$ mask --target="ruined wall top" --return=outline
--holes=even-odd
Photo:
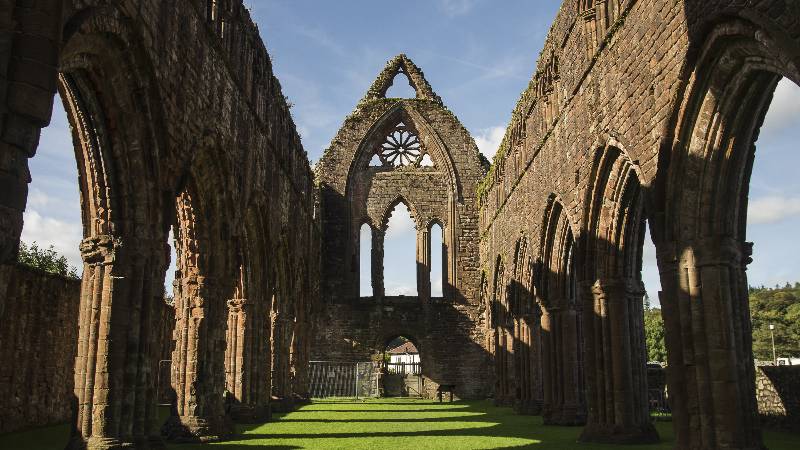
[[[435,141],[444,152],[445,163],[460,194],[459,171],[465,171],[467,177],[482,176],[484,168],[478,149],[471,135],[452,112],[448,110],[424,76],[423,72],[403,53],[389,60],[374,82],[338,131],[315,168],[318,183],[335,187],[339,192],[344,193],[348,175],[355,157],[363,146],[364,140],[374,134],[380,134],[377,128],[387,121],[392,121],[397,113],[409,115],[408,119],[415,122],[421,138]],[[405,75],[416,94],[416,98],[386,98],[387,92],[399,74]],[[475,194],[472,189],[468,194],[471,198]]]
[[[494,158],[490,169],[478,188],[478,199],[482,207],[491,204],[495,207],[501,206],[491,195],[507,176],[513,177],[507,182],[514,183],[518,174],[507,175],[507,166],[512,165],[510,156],[526,147],[525,164],[533,160],[559,119],[559,112],[577,93],[583,80],[591,71],[600,53],[607,45],[616,30],[622,25],[629,10],[636,0],[616,0],[605,2],[610,5],[601,18],[598,9],[601,3],[590,0],[565,0],[562,5],[549,31],[537,61],[536,70],[513,110],[509,125]],[[601,19],[605,24],[594,24]],[[583,26],[585,22],[593,25]]]
[[[193,0],[201,15],[205,17],[207,25],[214,37],[222,56],[226,58],[232,78],[236,81],[253,113],[272,136],[282,136],[289,141],[276,146],[279,152],[293,152],[282,156],[293,160],[288,165],[293,167],[300,166],[311,172],[307,154],[303,147],[290,111],[291,106],[284,94],[279,81],[273,72],[271,60],[258,28],[242,0]]]

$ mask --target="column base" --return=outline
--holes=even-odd
[[[65,450],[120,450],[125,449],[148,450],[160,450],[166,448],[164,442],[159,438],[154,438],[135,440],[130,442],[114,438],[92,437],[86,440],[80,437],[73,437],[67,445]]]
[[[233,425],[229,417],[223,416],[207,419],[194,416],[171,416],[162,428],[162,433],[168,441],[179,443],[201,443],[219,441],[226,439],[233,435],[234,431]]]
[[[494,405],[500,407],[515,407],[516,399],[510,396],[497,396],[494,400]]]
[[[564,406],[564,407],[549,409],[545,408],[543,412],[543,423],[546,425],[569,426],[582,426],[586,424],[586,414],[580,408],[573,406]]]
[[[243,424],[257,424],[267,422],[271,420],[271,410],[269,405],[247,405],[239,404],[231,407],[229,413],[231,418],[234,423]]]
[[[307,395],[297,395],[297,393],[294,397],[294,402],[295,406],[299,406],[311,404],[311,400],[309,396]]]
[[[292,412],[295,408],[294,399],[290,397],[278,398],[280,397],[273,397],[270,403],[271,413],[285,413]]]
[[[648,423],[643,425],[627,427],[610,424],[590,424],[585,427],[579,439],[580,442],[587,442],[605,444],[650,444],[660,442],[660,437],[652,424]]]
[[[528,400],[519,402],[515,407],[515,413],[522,415],[526,415],[537,416],[542,414],[542,406],[540,402],[532,401]]]

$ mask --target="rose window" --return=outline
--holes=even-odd
[[[383,143],[380,144],[376,150],[376,154],[370,166],[378,166],[397,167],[429,165],[425,163],[431,159],[423,149],[417,135],[407,126],[401,121],[386,137]]]

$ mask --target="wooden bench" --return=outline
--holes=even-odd
[[[443,401],[443,393],[449,393],[449,402],[453,402],[453,395],[456,385],[454,384],[440,384],[437,390],[437,398],[440,403]]]

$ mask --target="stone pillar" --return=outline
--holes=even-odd
[[[226,401],[226,409],[233,420],[239,423],[254,423],[266,419],[268,415],[268,396],[259,394],[260,389],[254,385],[259,383],[263,373],[259,368],[259,348],[256,335],[260,335],[255,328],[258,321],[256,307],[246,299],[236,298],[228,301],[228,313],[227,344],[225,357],[226,371],[226,387],[229,397]],[[263,319],[260,326],[266,326]]]
[[[385,296],[384,279],[384,268],[383,264],[384,256],[384,245],[385,231],[381,229],[374,229],[372,231],[371,269],[372,277],[373,297],[376,299],[381,299]]]
[[[155,369],[159,356],[157,315],[163,313],[162,302],[163,248],[137,239],[124,239],[103,235],[84,239],[80,246],[84,263],[79,314],[79,328],[78,347],[75,363],[75,380],[76,414],[72,436],[68,449],[107,449],[127,447],[148,448],[161,445],[157,424],[155,393]]]
[[[303,317],[298,316],[295,320],[293,330],[294,328],[291,344],[291,356],[290,361],[292,376],[291,390],[294,400],[305,403],[310,400],[309,391],[308,366],[310,346],[309,345],[310,337],[309,322]]]
[[[286,310],[285,299],[274,294],[272,303],[271,320],[271,378],[272,408],[277,411],[290,411],[293,407],[290,383],[290,366],[289,362],[293,325],[293,320]]]
[[[23,223],[23,213],[26,207],[30,174],[28,168],[28,159],[34,156],[39,142],[40,130],[50,122],[57,81],[58,51],[60,47],[63,1],[57,0],[42,0],[31,3],[8,1],[2,3],[0,15],[0,65],[3,75],[0,85],[0,264],[12,262],[16,260]]]
[[[220,299],[220,284],[212,278],[194,274],[184,274],[179,281],[179,293],[175,300],[176,311],[175,346],[172,363],[172,384],[176,392],[176,408],[165,429],[168,438],[181,442],[202,442],[222,439],[232,434],[233,430],[230,418],[226,415],[224,406],[225,374],[224,304]]]
[[[542,414],[546,423],[554,414],[554,410],[556,383],[556,372],[555,368],[556,364],[555,357],[553,350],[555,341],[554,336],[553,323],[550,309],[544,309],[541,316],[542,348],[542,374],[543,396]]]
[[[421,301],[430,301],[432,289],[431,286],[431,238],[428,229],[422,229],[417,232],[416,248],[417,248],[416,262],[417,268],[417,288],[418,296]]]
[[[257,422],[262,422],[271,418],[270,402],[271,398],[271,354],[270,337],[271,333],[268,306],[263,298],[252,306],[253,313],[248,315],[247,331],[250,336],[249,341],[250,345],[249,350],[250,356],[247,360],[252,363],[243,369],[247,375],[244,390],[249,404],[254,406],[254,414],[252,419]]]
[[[638,281],[622,279],[603,279],[593,283],[581,283],[582,294],[586,302],[583,313],[583,324],[586,335],[585,344],[588,418],[580,441],[622,444],[652,443],[658,441],[658,435],[649,419],[646,379],[646,351],[644,343],[643,313],[641,304],[644,292]]]
[[[586,417],[583,387],[583,368],[580,361],[580,355],[583,343],[580,338],[578,327],[579,315],[575,308],[571,306],[560,311],[560,320],[562,345],[560,351],[563,363],[563,372],[562,385],[564,402],[563,403],[560,424],[565,425],[581,425],[585,423]]]
[[[520,414],[536,415],[540,415],[542,411],[543,398],[542,373],[542,351],[540,325],[541,320],[538,314],[530,314],[522,317],[521,322],[523,333],[523,341],[522,345],[525,350],[523,358],[523,369],[526,373],[524,390],[525,394],[519,409]]]
[[[505,366],[504,371],[506,379],[505,394],[505,403],[510,406],[515,406],[518,400],[517,393],[518,381],[516,377],[516,361],[517,337],[514,328],[515,322],[511,317],[511,313],[507,313],[506,327],[503,328],[506,335],[506,346]]]
[[[728,238],[710,238],[701,241],[656,243],[663,292],[660,297],[665,326],[668,360],[667,375],[677,448],[763,449],[755,399],[755,381],[748,293],[745,269],[751,260],[752,244]]]
[[[28,155],[25,151],[4,142],[0,142],[0,189],[3,193],[0,197],[0,263],[9,263],[15,261],[17,257],[19,242],[23,226],[23,213],[26,207],[29,177],[28,166]],[[39,128],[35,128],[37,142]]]
[[[578,331],[577,312],[573,307],[569,306],[565,308],[550,308],[542,315],[542,329],[545,336],[543,343],[546,349],[543,353],[546,357],[543,364],[545,369],[544,382],[545,390],[543,410],[544,423],[551,425],[581,425],[585,423],[585,409],[583,399],[583,372],[578,354],[581,350],[581,344]]]

